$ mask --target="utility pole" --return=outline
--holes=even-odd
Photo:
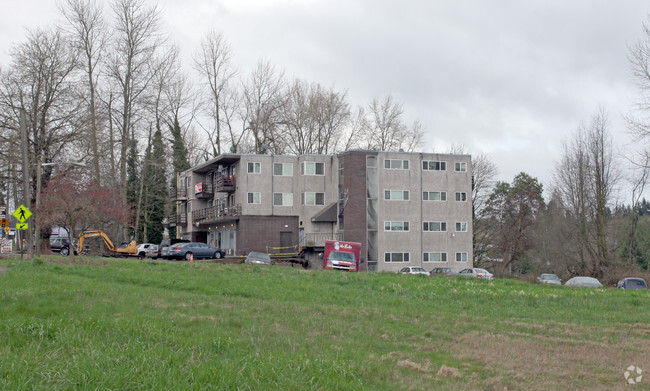
[[[26,115],[25,108],[20,108],[20,131],[21,135],[22,157],[23,185],[23,197],[24,199],[23,204],[27,209],[31,209],[31,190],[29,184],[29,172],[28,141],[27,134]],[[33,245],[32,247],[33,238],[31,234],[31,227],[27,232],[27,251],[28,259],[33,258]],[[21,241],[21,247],[22,245],[22,239]]]

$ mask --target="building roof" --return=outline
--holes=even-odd
[[[324,208],[310,219],[313,222],[337,222],[337,203],[335,202]]]

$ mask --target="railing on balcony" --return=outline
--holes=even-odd
[[[215,180],[215,192],[234,192],[236,188],[236,182],[234,176],[218,176]]]
[[[169,195],[170,199],[175,200],[187,200],[187,193],[188,195],[187,188],[183,186],[176,189],[172,188],[169,189]]]
[[[203,182],[200,183],[200,187],[195,187],[195,192],[196,197],[202,199],[206,199],[213,198],[214,194],[214,189],[212,185],[212,181],[209,176],[204,178]],[[201,191],[196,192],[196,190],[200,189]]]
[[[179,213],[181,214],[170,215],[168,218],[169,225],[173,227],[173,226],[186,225],[187,223],[187,215],[184,213]]]
[[[238,204],[233,206],[225,206],[219,205],[193,211],[192,214],[192,222],[207,223],[223,220],[230,220],[238,218],[241,214],[241,205]]]
[[[343,240],[343,233],[305,233],[303,239],[302,237],[299,243],[300,247],[313,247],[311,246],[319,247],[323,247],[326,240]]]

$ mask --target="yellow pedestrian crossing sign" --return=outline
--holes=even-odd
[[[17,223],[16,225],[16,229],[20,229],[25,230],[29,228],[28,225],[28,223]]]
[[[32,214],[32,212],[23,205],[22,204],[19,208],[14,211],[13,215],[16,219],[22,223],[24,223]]]

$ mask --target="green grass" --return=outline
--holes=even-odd
[[[460,278],[405,276],[386,273],[345,273],[258,266],[176,262],[172,263],[98,259],[82,264],[59,264],[61,256],[32,261],[6,260],[0,264],[10,268],[0,276],[0,389],[103,390],[352,390],[505,389],[624,389],[623,369],[632,364],[641,367],[647,376],[635,389],[648,389],[650,374],[650,294],[646,292],[542,286],[509,280],[484,281]]]

